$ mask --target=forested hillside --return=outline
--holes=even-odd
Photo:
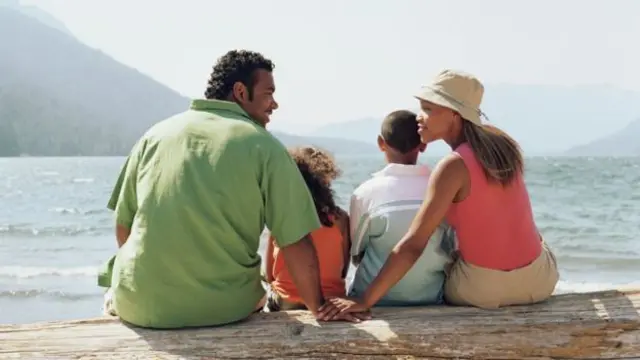
[[[0,156],[33,155],[63,156],[70,155],[113,155],[126,154],[134,142],[151,124],[172,114],[186,109],[189,100],[176,92],[133,69],[119,63],[108,56],[79,42],[69,34],[47,25],[12,8],[0,6],[0,42],[2,49],[0,53]]]
[[[0,133],[0,156],[85,156],[126,155],[137,139],[154,123],[187,108],[190,100],[134,69],[121,64],[102,52],[88,47],[77,40],[54,18],[38,9],[24,9],[12,2],[10,7],[0,1]],[[277,137],[287,146],[311,144],[323,147],[332,152],[357,153],[376,151],[375,146],[361,142],[318,137],[302,137],[276,132]]]

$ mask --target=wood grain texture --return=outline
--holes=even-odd
[[[611,359],[640,358],[640,289],[555,296],[545,303],[491,310],[462,307],[420,307],[373,309],[374,319],[358,324],[342,323],[319,323],[306,311],[258,314],[243,322],[223,327],[165,331],[144,329],[128,326],[113,318],[106,318],[22,325],[0,325],[0,359],[273,359],[316,359],[337,358],[360,359],[410,359],[415,358],[438,359]]]

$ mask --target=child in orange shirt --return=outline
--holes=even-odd
[[[331,155],[324,151],[313,147],[301,147],[288,150],[300,170],[313,197],[319,218],[323,226],[310,234],[318,257],[322,289],[324,297],[345,296],[345,279],[349,265],[349,250],[351,245],[349,235],[349,218],[347,213],[335,204],[331,182],[341,174]],[[272,236],[267,243],[266,258],[266,279],[269,284],[266,308],[270,311],[305,309],[305,305],[300,297],[284,262],[282,254],[276,244]]]

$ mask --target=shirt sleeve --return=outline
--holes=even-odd
[[[310,192],[296,164],[284,147],[280,143],[272,146],[265,163],[261,184],[261,189],[264,201],[265,211],[265,224],[275,239],[277,245],[281,248],[294,244],[311,232],[322,227]]]
[[[115,211],[116,223],[131,229],[136,212],[138,208],[136,187],[137,183],[137,176],[139,160],[141,154],[142,142],[138,142],[133,148],[122,167],[113,189],[109,200],[107,204],[108,209]]]

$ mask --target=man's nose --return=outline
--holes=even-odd
[[[272,105],[272,110],[275,110],[279,108],[279,105],[277,101],[275,100],[273,100]]]

